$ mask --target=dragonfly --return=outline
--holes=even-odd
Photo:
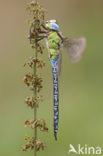
[[[53,98],[54,104],[53,102],[54,110],[54,117],[53,121],[54,125],[54,135],[56,141],[57,139],[58,126],[59,118],[59,88],[58,90],[59,83],[58,83],[61,71],[62,56],[61,49],[62,47],[66,50],[69,55],[70,59],[73,62],[71,63],[76,63],[80,61],[81,59],[86,46],[86,39],[85,37],[81,37],[73,39],[68,38],[63,36],[60,30],[60,28],[56,20],[55,19],[47,21],[45,24],[42,24],[42,31],[41,29],[37,31],[41,34],[38,38],[37,41],[38,42],[44,39],[45,39],[46,43],[46,46],[48,50],[49,58],[50,61],[52,66],[53,80],[53,94],[54,100]],[[30,31],[30,39],[32,39],[34,37],[31,29]],[[35,31],[34,29],[33,31]]]

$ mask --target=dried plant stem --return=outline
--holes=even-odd
[[[34,141],[35,139],[34,144],[34,156],[36,156],[37,155],[36,148],[37,132],[37,128],[35,125],[34,128],[35,126],[34,131]],[[37,41],[35,44],[35,59],[37,59],[38,47]],[[37,118],[37,107],[34,107],[34,119],[36,122]],[[36,76],[37,72],[36,61],[34,64],[34,70],[33,68],[34,72],[34,76]],[[37,0],[35,0],[36,7],[35,5],[36,9],[36,19],[38,19],[38,15],[37,6]],[[35,85],[34,92],[34,97],[38,96],[37,95],[37,88]],[[37,24],[38,23],[35,23],[35,27]],[[37,38],[37,36],[35,39],[36,42]]]
[[[38,103],[43,101],[42,96],[38,95],[38,94],[44,86],[42,84],[43,80],[39,74],[38,73],[37,69],[40,68],[42,69],[45,65],[45,62],[37,56],[39,55],[37,54],[43,54],[43,47],[41,43],[39,42],[38,44],[38,40],[40,37],[41,24],[44,22],[44,10],[38,2],[38,0],[34,0],[27,4],[27,10],[29,11],[30,15],[29,25],[30,27],[29,31],[29,35],[28,39],[30,40],[30,44],[32,48],[33,50],[34,48],[34,56],[30,57],[29,61],[24,64],[24,68],[27,64],[32,70],[33,67],[33,73],[31,73],[31,71],[24,76],[24,82],[29,88],[29,89],[33,91],[33,96],[28,96],[25,100],[25,104],[33,109],[33,119],[31,120],[26,120],[25,122],[25,126],[29,126],[33,131],[33,137],[25,136],[24,141],[26,141],[26,143],[22,148],[23,151],[32,150],[34,151],[33,155],[36,156],[37,156],[37,151],[44,150],[45,146],[45,144],[40,140],[38,140],[37,133],[37,128],[38,128],[43,132],[47,132],[48,130],[46,123],[44,119],[38,119],[37,116],[37,109],[39,105],[40,104]]]
[[[37,107],[34,107],[34,119],[36,122],[37,118]],[[37,127],[35,125],[34,128],[35,126],[34,131],[34,137],[35,141],[37,140]],[[34,64],[34,76],[35,76],[37,71],[36,66],[36,61]],[[34,97],[36,97],[37,93],[37,89],[35,85],[34,92]],[[36,145],[35,147],[36,143],[36,142],[33,143],[35,144],[34,147],[34,156],[36,156]],[[37,46],[36,44],[35,51],[35,58],[37,58]]]

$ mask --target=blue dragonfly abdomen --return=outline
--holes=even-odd
[[[53,92],[54,100],[54,135],[56,141],[57,139],[57,134],[58,128],[59,114],[59,97],[58,82],[58,78],[57,63],[58,59],[54,59],[56,60],[51,60],[52,65],[53,77],[53,84],[54,88]]]

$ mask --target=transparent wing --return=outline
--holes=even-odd
[[[82,57],[82,55],[86,46],[86,39],[83,37],[78,38],[74,39],[64,38],[63,45],[63,47],[66,49],[69,54],[70,58],[73,63],[79,62]]]
[[[59,49],[59,55],[57,65],[58,76],[60,76],[61,70],[62,57],[61,51]]]

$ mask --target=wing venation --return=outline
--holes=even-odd
[[[79,62],[82,57],[82,55],[86,46],[86,41],[85,37],[82,37],[74,39],[64,38],[63,47],[65,48],[69,55],[72,62],[74,63]]]

